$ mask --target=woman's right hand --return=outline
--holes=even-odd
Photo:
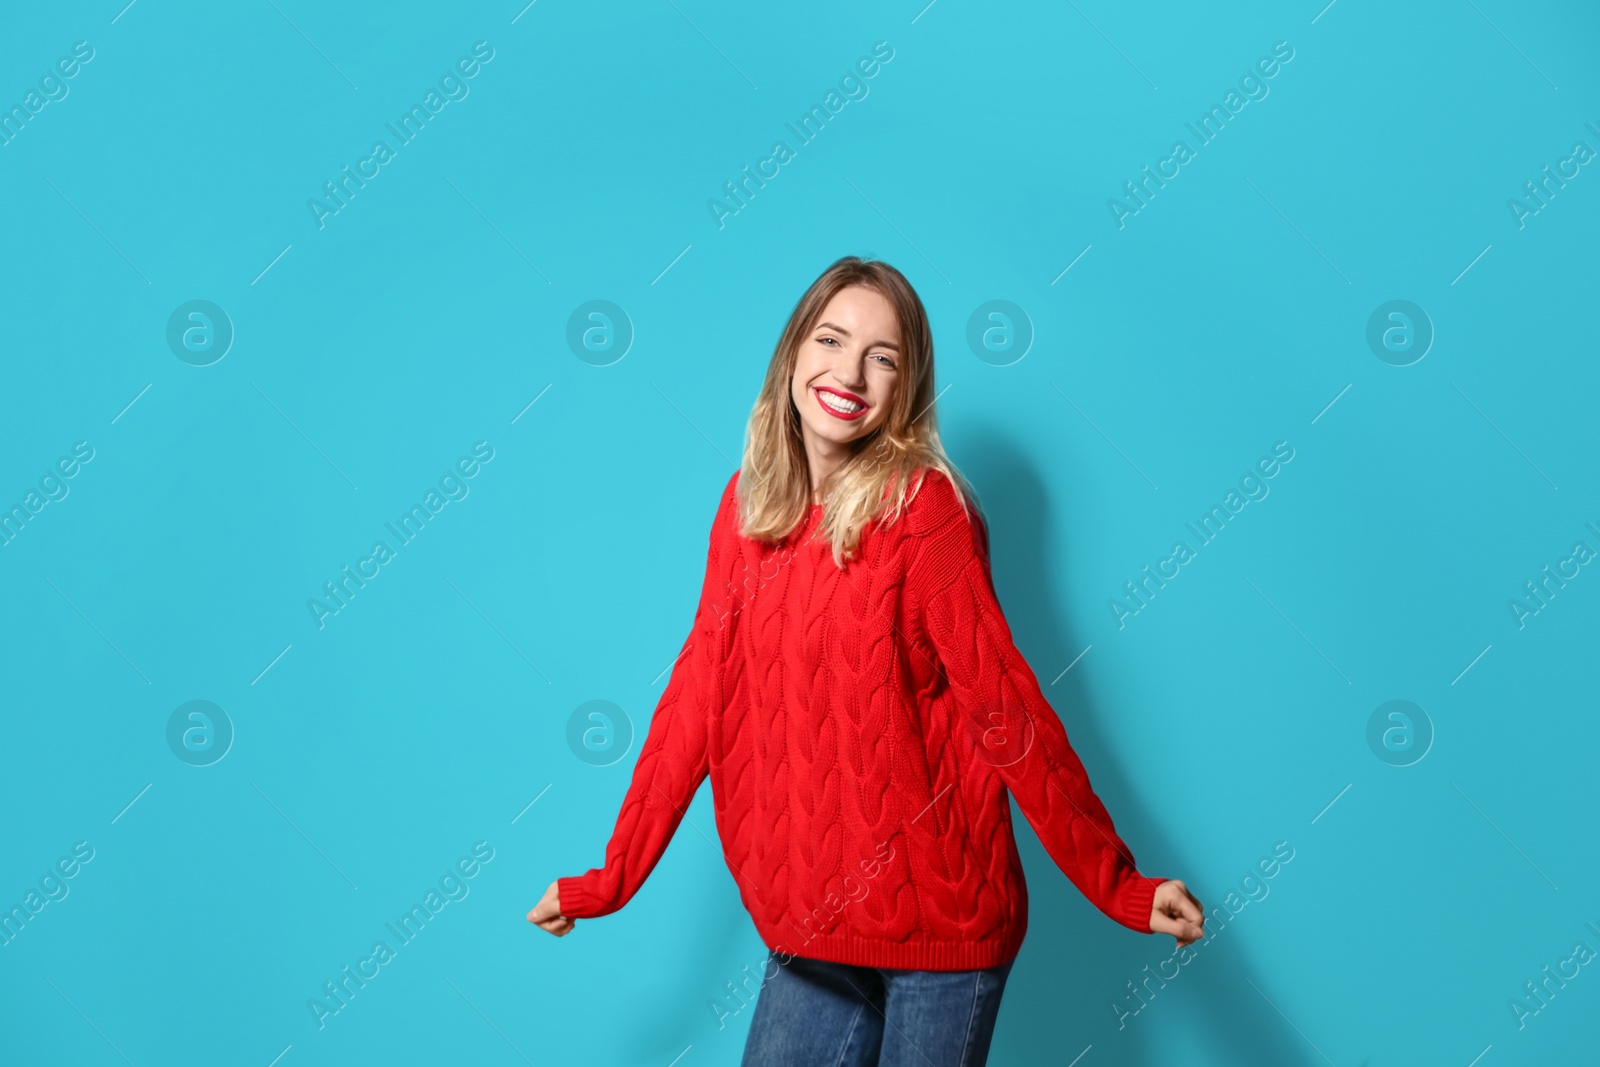
[[[527,915],[528,921],[559,937],[563,936],[572,930],[576,921],[561,915],[557,882],[552,882],[541,900]]]

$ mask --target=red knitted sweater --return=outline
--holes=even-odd
[[[605,915],[626,905],[656,865],[703,779],[710,776],[717,831],[742,900],[766,946],[780,953],[857,965],[930,970],[986,969],[1015,959],[1027,930],[1028,896],[1013,834],[1008,791],[1061,870],[1099,910],[1132,930],[1147,933],[1157,879],[1141,875],[1011,634],[994,592],[984,525],[964,511],[948,478],[931,468],[894,524],[868,523],[858,557],[840,570],[817,533],[823,508],[813,504],[801,526],[779,545],[762,545],[737,529],[736,472],[728,482],[711,529],[707,565],[696,618],[648,729],[601,868],[557,880],[561,911],[574,920]]]

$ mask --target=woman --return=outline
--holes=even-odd
[[[969,504],[970,489],[945,455],[935,424],[933,343],[924,307],[906,279],[888,264],[846,256],[823,273],[800,299],[778,344],[750,420],[742,468],[729,479],[712,524],[706,572],[695,621],[649,728],[601,868],[554,882],[527,919],[555,935],[625,906],[657,863],[700,783],[708,776],[726,861],[769,955],[743,1058],[746,1064],[984,1064],[1004,984],[1025,936],[1028,899],[1006,796],[1013,797],[1058,866],[1099,910],[1135,931],[1169,933],[1183,946],[1202,936],[1203,910],[1182,884],[1141,875],[1009,632],[989,572],[986,522]]]

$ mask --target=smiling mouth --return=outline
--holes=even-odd
[[[821,407],[830,414],[841,419],[852,420],[861,416],[868,410],[868,405],[848,398],[826,389],[818,388],[813,390]]]

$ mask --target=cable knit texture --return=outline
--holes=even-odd
[[[1025,936],[1029,902],[1006,795],[1011,795],[1054,861],[1096,908],[1132,930],[1147,933],[1157,879],[1142,876],[1014,641],[995,594],[984,525],[963,509],[948,478],[930,468],[895,524],[869,523],[858,558],[839,569],[818,533],[820,506],[783,543],[763,546],[738,531],[735,472],[724,490],[710,534],[707,565],[696,616],[648,730],[601,867],[557,881],[562,914],[577,920],[605,915],[624,907],[654,869],[703,779],[710,776],[717,833],[743,902],[766,946],[781,953],[864,966],[937,970],[983,969],[1014,960]]]

